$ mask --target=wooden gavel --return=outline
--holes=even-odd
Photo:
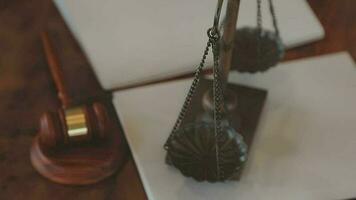
[[[58,147],[62,147],[65,145],[73,145],[85,143],[96,142],[104,140],[109,138],[110,134],[110,128],[109,117],[107,111],[104,106],[100,103],[92,103],[94,104],[62,110],[64,109],[61,109],[56,112],[47,112],[43,114],[40,120],[40,126],[39,137],[40,143],[43,147],[51,149]]]
[[[99,83],[95,83],[91,82],[95,88],[89,88],[95,92],[88,91],[88,88],[82,88],[77,91],[68,92],[70,88],[65,86],[73,79],[66,80],[58,59],[55,53],[48,34],[45,31],[41,36],[44,49],[51,74],[54,80],[58,95],[62,105],[57,111],[49,111],[44,113],[40,119],[40,124],[39,131],[33,142],[31,149],[31,162],[35,169],[42,175],[49,179],[58,183],[73,185],[83,185],[97,182],[113,174],[124,162],[127,152],[127,147],[121,130],[117,125],[118,122],[114,113],[109,110],[113,108],[108,95],[101,87]],[[81,100],[72,96],[76,94],[80,91],[84,91]]]
[[[64,145],[73,145],[108,139],[110,126],[108,113],[105,106],[99,102],[95,102],[80,106],[71,106],[72,102],[68,92],[62,70],[47,33],[43,32],[41,36],[44,48],[49,65],[49,68],[57,89],[58,95],[63,107],[55,112],[47,112],[43,114],[40,120],[40,125],[39,138],[41,145],[47,148],[51,148],[60,147]]]

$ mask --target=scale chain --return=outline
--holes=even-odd
[[[270,13],[272,18],[273,27],[276,35],[279,37],[279,35],[280,31],[279,31],[277,19],[273,2],[273,0],[268,0]],[[262,11],[261,0],[257,0],[257,28],[260,32],[261,35],[262,29]]]
[[[223,93],[221,80],[221,76],[219,68],[219,48],[217,44],[213,44],[213,48],[212,46],[214,59],[213,74],[214,77],[213,82],[213,92],[214,112],[215,142],[215,149],[217,176],[218,180],[222,179],[223,173],[220,169],[220,163],[219,148],[220,140],[222,132],[221,122],[222,118],[222,113],[224,106]]]
[[[180,127],[184,119],[193,98],[201,77],[202,70],[205,65],[206,58],[208,54],[211,46],[212,47],[213,57],[214,62],[213,71],[213,92],[214,114],[215,140],[215,144],[217,167],[217,178],[220,179],[223,172],[220,172],[219,142],[219,139],[222,133],[221,121],[222,119],[222,112],[224,107],[223,102],[223,92],[221,80],[221,76],[219,68],[219,47],[218,42],[220,38],[218,30],[214,27],[208,30],[208,34],[209,38],[201,61],[195,73],[193,82],[192,83],[182,107],[177,120],[169,137],[166,142],[164,147],[167,151],[169,147],[168,143],[176,133]]]
[[[262,17],[261,4],[261,0],[257,0],[257,28],[259,32],[259,34],[261,34],[262,28]]]
[[[272,16],[273,24],[275,31],[276,34],[279,38],[279,30],[278,26],[277,19],[274,7],[273,2],[272,0],[269,0],[269,5],[271,16]]]
[[[223,172],[220,172],[219,141],[221,137],[222,131],[221,123],[222,117],[222,113],[224,109],[224,99],[221,76],[219,68],[219,53],[220,48],[219,44],[220,36],[219,29],[218,29],[221,10],[223,4],[223,0],[218,0],[218,3],[214,20],[213,27],[209,28],[207,32],[209,39],[202,58],[200,63],[194,75],[194,78],[185,100],[182,107],[178,117],[175,123],[172,131],[164,145],[165,150],[169,150],[169,143],[180,127],[184,119],[193,98],[198,85],[201,78],[201,74],[208,54],[211,46],[212,48],[213,58],[214,62],[213,69],[213,93],[214,115],[214,129],[215,139],[216,161],[217,179],[219,180],[224,177]]]
[[[194,75],[194,79],[189,90],[186,98],[179,114],[177,121],[176,121],[171,134],[170,135],[165,144],[164,147],[167,151],[168,147],[168,143],[170,140],[175,134],[181,125],[184,119],[187,112],[192,99],[194,96],[195,92],[200,80],[201,74],[205,65],[205,62],[209,52],[211,46],[216,43],[218,42],[219,38],[218,32],[214,28],[210,28],[209,30],[208,28],[208,34],[209,38],[200,63]]]

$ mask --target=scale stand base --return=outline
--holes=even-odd
[[[236,130],[243,136],[245,142],[250,150],[252,144],[261,113],[266,100],[267,94],[266,90],[254,88],[246,86],[235,84],[228,84],[227,89],[229,92],[226,99],[226,103],[228,110],[228,117],[230,124]],[[202,79],[201,80],[191,104],[191,110],[187,114],[182,126],[186,123],[193,122],[201,116],[206,114],[207,110],[210,110],[207,102],[209,101],[208,94],[213,84],[212,80]],[[231,179],[234,180],[239,180],[243,170],[239,170],[239,173],[235,174]],[[167,159],[167,163],[170,164],[169,159]]]

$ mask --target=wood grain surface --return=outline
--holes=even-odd
[[[356,59],[356,11],[355,13],[356,5],[356,0],[308,0],[309,3],[314,12],[317,16],[325,30],[326,35],[324,39],[301,47],[298,47],[287,52],[285,59],[288,60],[319,55],[341,51],[349,51],[355,61]]]
[[[83,199],[87,200],[96,199],[123,199],[143,200],[147,199],[145,194],[134,163],[130,157],[121,171],[114,176],[95,185],[79,187],[71,187],[55,184],[41,177],[32,167],[30,163],[29,150],[33,138],[38,129],[38,121],[41,114],[46,111],[50,110],[54,111],[61,106],[57,96],[55,87],[50,75],[40,42],[39,33],[53,18],[53,4],[48,0],[2,0],[0,4],[0,128],[0,199],[23,200],[23,199],[38,200],[56,199],[77,200]],[[326,30],[326,38],[321,41],[291,50],[286,55],[286,60],[312,56],[339,51],[348,50],[355,60],[356,56],[356,0],[308,0]],[[81,81],[86,84],[80,85],[80,79],[69,79],[76,81],[71,85],[77,99],[84,99],[97,94],[87,81]],[[90,65],[79,60],[77,67],[65,65],[68,74],[82,73],[81,78],[85,79],[85,74],[91,73]],[[82,87],[84,92],[78,92]]]
[[[57,96],[57,92],[45,59],[39,33],[48,26],[57,26],[60,21],[56,10],[54,10],[53,4],[45,0],[0,2],[1,13],[0,50],[1,59],[0,72],[0,125],[1,129],[0,138],[0,200],[21,200],[25,199],[44,200],[50,199],[54,200],[107,199],[147,199],[134,164],[131,157],[120,171],[113,176],[97,184],[88,186],[70,187],[57,184],[49,181],[38,174],[31,165],[30,158],[30,148],[32,140],[38,129],[40,115],[46,111],[55,111],[62,106]],[[63,70],[70,82],[70,96],[78,102],[97,95],[100,89],[93,81],[90,66],[85,59],[76,60],[78,55],[74,52],[77,47],[69,46],[60,47],[73,50],[66,53],[72,58],[71,63],[64,63]],[[72,77],[77,73],[82,75],[78,77]],[[61,45],[69,45],[67,42]],[[110,109],[114,113],[112,105]]]

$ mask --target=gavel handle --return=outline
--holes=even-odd
[[[70,97],[66,86],[64,77],[63,72],[60,65],[59,60],[56,55],[56,53],[48,35],[49,34],[45,31],[41,33],[41,37],[45,53],[49,67],[51,75],[54,80],[56,88],[57,88],[58,96],[61,102],[64,107],[70,105],[71,98]]]

